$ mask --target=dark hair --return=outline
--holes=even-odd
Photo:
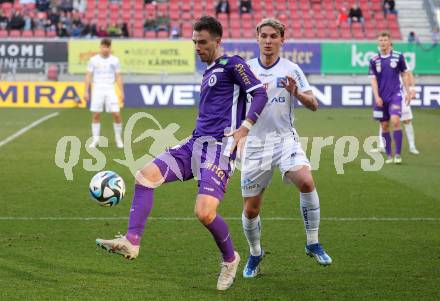
[[[111,43],[112,43],[111,39],[107,38],[103,38],[105,39],[102,39],[100,44],[103,45],[108,46],[106,47],[111,47]]]
[[[209,31],[210,35],[218,37],[222,37],[223,31],[223,29],[221,23],[215,18],[211,16],[202,16],[194,25],[194,31],[198,31],[199,32],[203,30]]]

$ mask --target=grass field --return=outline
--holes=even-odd
[[[263,246],[268,254],[262,264],[262,277],[246,281],[240,276],[247,253],[247,244],[241,229],[241,202],[238,171],[234,176],[219,212],[227,218],[236,248],[243,257],[236,283],[228,292],[218,292],[215,288],[219,266],[218,251],[208,232],[192,217],[196,188],[195,181],[168,184],[159,188],[155,195],[155,203],[142,244],[140,257],[132,262],[94,247],[95,237],[110,238],[119,231],[125,232],[133,188],[133,180],[129,170],[112,160],[124,158],[123,151],[114,147],[110,116],[103,117],[101,133],[109,138],[109,147],[102,149],[107,159],[105,169],[115,170],[125,178],[128,196],[115,208],[103,208],[93,203],[88,196],[88,183],[94,173],[83,169],[83,160],[92,158],[84,149],[85,140],[90,136],[90,113],[85,110],[59,110],[60,114],[33,128],[0,148],[0,300],[298,300],[439,300],[440,262],[440,136],[437,132],[440,116],[439,110],[415,110],[416,142],[422,155],[416,157],[408,154],[405,141],[402,166],[387,165],[377,172],[361,171],[360,159],[369,158],[361,149],[358,158],[345,166],[345,174],[337,176],[333,162],[333,147],[323,148],[319,170],[313,171],[321,201],[321,220],[320,239],[335,262],[325,269],[304,254],[305,237],[299,210],[299,195],[292,186],[283,186],[277,173],[266,195],[263,211]],[[377,132],[377,124],[370,119],[371,111],[366,109],[322,109],[315,113],[302,110],[296,112],[296,126],[302,136],[357,136],[361,141]],[[74,181],[67,181],[62,170],[53,163],[57,141],[66,135],[78,137],[82,143],[80,160],[73,170]],[[2,109],[0,113],[0,142],[41,117],[55,112],[51,110],[32,110]],[[177,134],[179,139],[188,136],[193,128],[196,111],[191,109],[149,110],[164,126],[171,122],[178,122],[182,127]],[[149,147],[151,140],[133,144],[135,158],[142,156]],[[144,120],[135,127],[136,134],[155,126]],[[136,110],[125,109],[123,114],[126,121]]]

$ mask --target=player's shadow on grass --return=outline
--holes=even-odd
[[[74,267],[70,267],[64,264],[61,264],[44,260],[41,257],[29,256],[17,253],[14,253],[9,259],[8,257],[8,262],[16,262],[15,266],[24,265],[28,267],[35,267],[35,273],[45,270],[49,272],[56,271],[64,273],[80,274],[85,275],[93,274],[102,276],[111,277],[115,276],[114,272],[109,271],[105,272],[100,271],[99,268],[95,269],[89,268],[84,268],[76,266]],[[42,281],[53,282],[59,282],[55,279],[45,278],[41,277],[32,275],[34,273],[8,267],[12,271],[16,271],[16,274],[31,275],[30,277],[34,277],[34,280],[37,280],[41,278]]]

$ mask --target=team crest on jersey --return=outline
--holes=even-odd
[[[210,87],[214,86],[217,82],[217,78],[215,74],[212,74],[208,80],[208,84]]]
[[[390,65],[391,68],[396,68],[397,66],[397,61],[395,60],[391,60]]]

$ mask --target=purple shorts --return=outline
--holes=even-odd
[[[165,183],[172,182],[177,180],[184,181],[194,178],[198,181],[198,194],[204,194],[212,196],[220,200],[223,199],[229,179],[232,175],[234,168],[234,156],[227,156],[223,154],[226,146],[226,139],[222,142],[203,137],[197,138],[192,137],[189,141],[181,145],[176,146],[164,152],[155,158],[153,162],[158,166],[162,174],[165,179]]]
[[[376,102],[374,105],[373,118],[379,121],[389,121],[391,116],[392,115],[396,115],[400,117],[401,116],[402,104],[402,96],[400,93],[395,95],[388,99],[383,99],[383,106],[381,107],[377,107]]]

